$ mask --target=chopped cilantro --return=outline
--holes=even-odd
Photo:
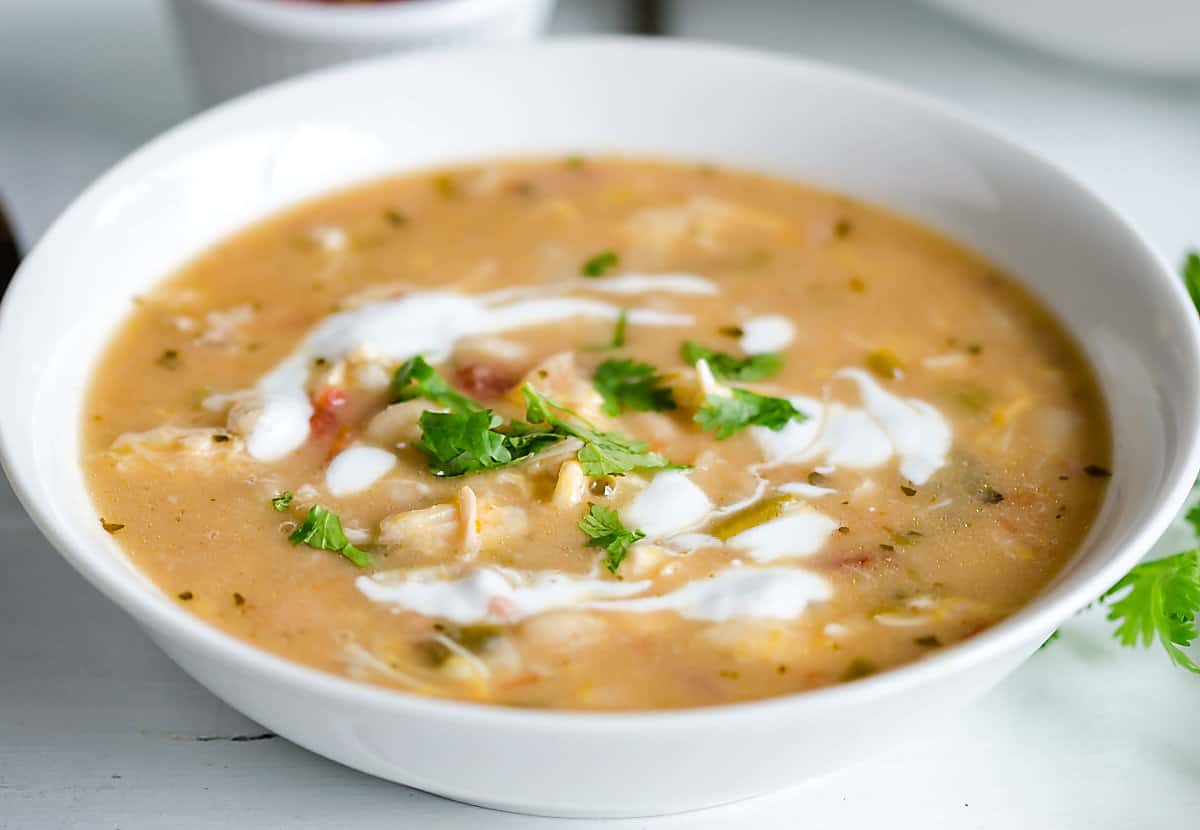
[[[1186,255],[1181,269],[1185,285],[1196,309],[1200,312],[1200,252],[1191,249]]]
[[[646,535],[640,530],[629,530],[624,527],[616,511],[603,505],[591,504],[588,511],[577,525],[589,538],[586,545],[603,548],[606,552],[604,564],[610,573],[616,574],[620,566],[627,556],[630,546]]]
[[[483,409],[481,405],[452,389],[436,370],[419,355],[408,360],[396,369],[391,382],[390,391],[390,401],[394,403],[423,398],[457,413],[479,412]]]
[[[285,490],[277,494],[271,501],[274,510],[278,512],[285,512],[290,509],[292,503],[295,495],[290,491]]]
[[[646,442],[630,438],[619,433],[605,433],[582,427],[573,427],[576,436],[584,440],[584,445],[576,455],[588,477],[597,477],[608,475],[620,475],[637,470],[666,468],[673,465],[663,456],[649,450]]]
[[[752,425],[763,426],[778,432],[791,420],[804,421],[808,417],[798,410],[786,399],[765,396],[747,390],[734,388],[729,396],[709,395],[704,404],[696,413],[694,420],[706,429],[714,429],[718,440],[727,439],[745,427]]]
[[[762,353],[740,358],[724,353],[715,352],[697,341],[687,340],[682,344],[681,351],[684,361],[691,365],[702,359],[706,361],[714,376],[718,379],[751,382],[765,379],[779,372],[783,364],[782,356],[774,353]]]
[[[1157,638],[1173,663],[1194,673],[1200,673],[1200,667],[1183,651],[1197,636],[1195,617],[1200,610],[1200,551],[1194,549],[1138,565],[1100,598],[1105,600],[1128,589],[1121,598],[1111,602],[1108,620],[1119,623],[1113,635],[1125,646],[1141,645],[1148,646]]]
[[[351,544],[347,538],[339,517],[320,505],[313,505],[303,523],[287,538],[294,544],[304,544],[315,549],[332,551],[341,555],[359,567],[367,567],[371,564],[369,554]]]
[[[490,410],[442,413],[430,411],[423,412],[418,420],[422,433],[419,445],[428,457],[430,470],[439,477],[454,477],[505,466],[538,453],[560,439],[559,435],[518,422],[510,423],[504,433],[497,429],[504,421]]]
[[[649,451],[647,443],[616,433],[602,432],[587,424],[564,421],[551,411],[557,410],[579,418],[576,414],[556,404],[526,383],[520,388],[527,404],[527,418],[532,424],[547,423],[554,434],[578,438],[584,444],[576,454],[586,476],[593,477],[608,475],[620,475],[637,470],[666,468],[672,465],[663,455]]]
[[[1100,598],[1109,604],[1108,620],[1118,623],[1113,635],[1124,646],[1148,646],[1157,638],[1173,664],[1200,675],[1200,666],[1184,651],[1198,636],[1196,617],[1200,612],[1200,550],[1190,549],[1173,555],[1143,563],[1134,568]],[[1200,313],[1200,252],[1193,250],[1187,253],[1181,269],[1184,283],[1196,309]],[[1184,516],[1200,538],[1200,505],[1195,505]],[[1092,477],[1109,478],[1111,470],[1094,464],[1086,466],[1083,472]]]
[[[1199,538],[1200,536],[1200,504],[1198,504],[1187,511],[1185,518],[1193,527],[1194,531]]]
[[[626,310],[621,310],[615,324],[612,338],[610,342],[610,348],[620,348],[625,345],[628,314]]]
[[[619,256],[613,250],[607,250],[597,254],[584,262],[581,267],[581,273],[583,277],[595,278],[603,276],[605,273],[619,264]]]
[[[610,359],[602,363],[596,370],[593,380],[594,386],[604,399],[604,410],[608,415],[616,416],[627,410],[634,411],[664,411],[676,408],[671,388],[660,385],[663,379],[652,365],[628,359]]]

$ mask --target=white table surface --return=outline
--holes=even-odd
[[[1200,679],[1170,668],[1161,653],[1118,649],[1098,611],[1087,612],[990,696],[922,742],[784,793],[724,808],[669,818],[614,822],[558,821],[495,813],[460,805],[347,770],[279,739],[237,740],[263,731],[210,695],[164,658],[129,619],[85,584],[40,538],[5,485],[0,483],[0,828],[251,828],[304,827],[697,829],[812,827],[1086,828],[1092,830],[1195,825],[1200,802]],[[1200,236],[1200,83],[1150,82],[1078,67],[1013,47],[901,0],[826,2],[677,0],[669,18],[673,33],[764,46],[860,67],[949,99],[1059,161],[1123,209],[1172,260]],[[135,146],[188,114],[190,106],[162,6],[152,0],[0,0],[0,192],[23,240],[30,243],[84,184]],[[556,31],[606,30],[624,18],[618,0],[562,0]]]

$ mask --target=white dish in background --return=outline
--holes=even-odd
[[[498,43],[533,39],[545,30],[556,0],[391,0],[387,2],[335,5],[308,0],[171,0],[176,29],[200,103],[207,106],[286,77],[352,60],[389,52],[447,46]],[[406,90],[398,89],[387,100],[391,106],[403,101]]]
[[[1185,499],[1200,461],[1200,328],[1177,276],[1118,215],[1057,169],[936,104],[891,86],[818,65],[717,47],[612,39],[382,59],[314,75],[235,101],[169,132],[109,172],[67,210],[28,257],[0,309],[0,357],[21,394],[0,399],[0,451],[16,492],[50,540],[82,574],[138,620],[169,655],[214,693],[285,738],[355,768],[461,800],[508,809],[562,815],[645,815],[717,804],[781,787],[826,772],[923,732],[994,685],[1033,651],[1058,624],[1105,589],[1146,552]],[[78,464],[80,406],[94,358],[128,311],[130,300],[223,236],[305,197],[385,173],[489,155],[609,151],[702,159],[810,181],[898,210],[974,247],[1028,283],[1076,334],[1096,368],[1115,424],[1114,477],[1101,514],[1080,554],[1044,594],[1011,618],[960,645],[911,665],[841,687],[750,703],[673,712],[598,714],[506,709],[432,699],[362,685],[284,661],[218,631],[173,603],[135,570],[97,521]],[[378,106],[398,89],[406,90],[403,107]]]
[[[1162,75],[1200,75],[1200,4],[1193,0],[997,0],[925,0],[930,3],[986,29],[1071,58],[1131,71]]]

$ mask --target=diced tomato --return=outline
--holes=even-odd
[[[498,398],[511,389],[516,383],[516,379],[509,372],[502,368],[485,364],[467,364],[457,368],[455,376],[458,384],[467,395],[482,400]]]
[[[313,401],[314,411],[310,419],[310,430],[312,437],[319,439],[325,439],[333,435],[338,431],[339,423],[337,409],[345,405],[349,398],[344,390],[331,386],[323,389]]]
[[[508,619],[516,609],[513,603],[509,598],[501,596],[495,596],[489,602],[487,608],[489,613],[501,619]]]
[[[319,409],[334,409],[344,405],[348,400],[348,396],[346,392],[338,387],[330,386],[324,388],[314,401],[314,405]]]

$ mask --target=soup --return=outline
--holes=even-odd
[[[410,692],[515,706],[620,710],[699,706],[778,695],[852,681],[953,646],[1013,613],[1050,581],[1079,546],[1105,492],[1110,441],[1104,407],[1090,371],[1067,333],[1029,294],[986,262],[926,229],[845,197],[750,173],[653,161],[575,158],[497,163],[389,179],[308,203],[228,239],[138,301],[98,364],[84,414],[85,468],[99,519],[142,571],[183,607],[243,641],[315,668]]]

